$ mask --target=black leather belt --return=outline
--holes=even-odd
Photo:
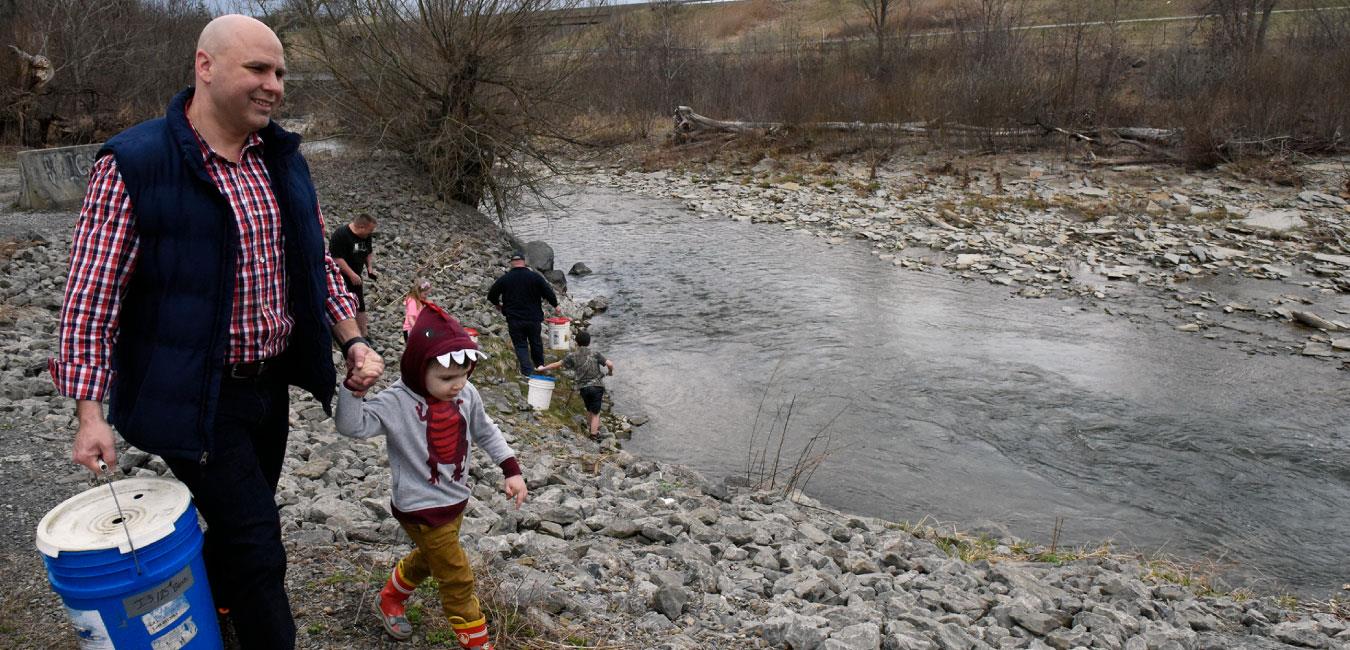
[[[260,377],[276,367],[277,359],[265,359],[256,361],[228,364],[226,367],[226,377],[233,379],[248,379]]]

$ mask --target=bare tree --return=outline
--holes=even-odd
[[[161,111],[165,100],[190,80],[191,57],[196,35],[209,16],[196,0],[122,0],[118,2],[90,2],[86,0],[48,0],[40,3],[22,2],[0,7],[0,37],[14,54],[13,61],[24,61],[30,71],[38,58],[46,61],[47,82],[39,89],[22,77],[6,79],[0,94],[5,109],[4,122],[14,123],[23,118],[22,143],[41,147],[53,140],[60,142],[89,142]]]
[[[651,30],[647,34],[646,55],[652,57],[653,67],[651,71],[660,84],[658,104],[664,113],[672,110],[675,102],[676,89],[688,63],[687,55],[693,45],[684,20],[684,3],[679,0],[658,0],[649,4],[654,18]]]
[[[578,55],[552,23],[560,12],[575,9],[581,3],[556,0],[291,0],[288,7],[302,30],[290,39],[299,56],[310,56],[332,74],[341,92],[333,97],[354,134],[410,154],[426,171],[443,196],[474,206],[489,200],[500,218],[519,192],[535,190],[540,170],[553,170],[550,156],[541,148],[541,140],[566,138],[560,108],[569,105],[574,89],[570,82]]]
[[[888,75],[887,55],[886,46],[893,28],[891,21],[892,17],[892,9],[898,4],[900,0],[853,0],[857,5],[861,7],[868,20],[868,27],[875,40],[875,50],[874,73],[878,79],[885,79]]]
[[[1213,17],[1216,25],[1213,35],[1220,48],[1245,58],[1259,54],[1263,50],[1272,12],[1280,0],[1203,0],[1201,6],[1202,12]]]

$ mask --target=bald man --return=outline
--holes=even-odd
[[[328,410],[336,385],[332,346],[336,340],[345,356],[346,384],[357,391],[371,387],[383,369],[383,360],[358,332],[355,303],[326,249],[321,213],[298,138],[271,121],[284,96],[285,58],[280,40],[265,24],[244,15],[227,15],[213,20],[202,30],[194,60],[195,84],[170,100],[165,116],[130,128],[107,141],[97,157],[75,231],[59,334],[59,352],[48,365],[60,393],[76,400],[77,424],[71,459],[97,473],[104,464],[116,467],[113,427],[131,445],[163,457],[177,478],[188,486],[207,524],[205,555],[215,604],[228,614],[244,648],[293,648],[296,630],[284,587],[286,560],[274,497],[288,437],[288,385],[302,387]]]

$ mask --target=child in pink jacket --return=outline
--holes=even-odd
[[[431,282],[425,278],[418,278],[412,287],[404,297],[405,316],[402,325],[403,337],[406,343],[410,331],[413,327],[422,310],[429,302],[427,294],[431,288]]]

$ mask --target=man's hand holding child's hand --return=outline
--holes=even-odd
[[[514,499],[517,509],[521,506],[526,499],[528,490],[527,486],[522,476],[518,474],[513,476],[506,478],[504,484],[504,491],[507,496]]]
[[[381,375],[384,369],[384,363],[382,357],[367,345],[357,343],[348,350],[346,361],[347,367],[347,373],[344,384],[355,396],[362,397],[374,385]]]

